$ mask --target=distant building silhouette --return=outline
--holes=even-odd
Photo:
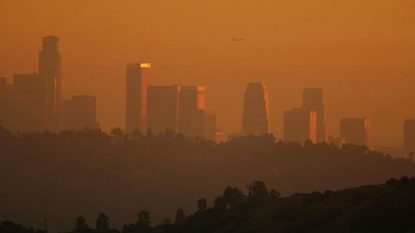
[[[191,122],[189,134],[193,137],[197,136],[198,137],[203,138],[207,140],[214,141],[216,141],[216,112],[217,111],[213,110],[200,109],[195,111],[191,118]]]
[[[78,95],[73,97],[69,100],[64,100],[64,129],[69,130],[83,130],[84,128],[97,129],[99,128],[99,124],[96,121],[96,97],[87,95]]]
[[[144,134],[147,130],[147,87],[150,81],[150,69],[151,65],[148,63],[132,63],[127,65],[126,92],[126,116],[125,114],[126,131],[130,133],[135,129],[139,129]]]
[[[21,133],[39,132],[45,130],[45,117],[44,94],[44,82],[43,84],[44,79],[37,74],[16,74],[13,77],[14,105],[15,113],[14,131],[15,130]]]
[[[404,123],[404,145],[407,149],[407,151],[410,155],[411,154],[415,153],[415,119],[406,119]],[[410,156],[414,159],[415,155]]]
[[[257,135],[266,134],[270,132],[269,117],[269,96],[268,89],[264,83],[248,83],[247,89],[246,89],[244,97],[243,115],[242,124],[242,131],[246,132],[246,134],[250,134]]]
[[[321,143],[322,142],[327,141],[327,134],[326,111],[326,102],[325,91],[321,88],[305,88],[303,92],[303,105],[302,107],[311,111],[315,111],[317,116],[317,143]]]
[[[46,128],[54,132],[58,132],[62,128],[63,122],[63,90],[62,83],[63,85],[61,70],[61,54],[59,50],[59,38],[55,36],[48,36],[43,38],[42,50],[39,53],[39,73],[40,77],[44,80],[44,92],[45,118]]]
[[[295,108],[288,111],[284,111],[284,124],[283,135],[284,141],[291,141],[303,143],[307,140],[311,140],[314,143],[316,143],[316,130],[317,126],[316,117],[317,116],[315,111],[310,111],[305,109],[299,108]]]
[[[205,92],[205,86],[182,86],[180,91],[179,104],[179,117],[178,132],[186,136],[192,137],[196,136],[202,136],[200,131],[193,129],[197,123],[195,122],[201,119],[196,119],[200,110],[205,110],[205,103],[206,99]]]
[[[7,79],[3,77],[0,77],[0,126],[1,126],[9,130],[13,130],[13,120],[15,119],[13,109],[13,93],[12,84],[7,84]]]
[[[369,120],[366,118],[342,118],[340,121],[340,137],[344,137],[346,141],[346,143],[360,145],[369,146]]]
[[[151,128],[152,132],[156,135],[162,132],[167,128],[171,129],[177,132],[178,127],[179,113],[179,101],[180,93],[182,86],[180,85],[172,85],[170,86],[148,86],[147,119],[148,127]]]

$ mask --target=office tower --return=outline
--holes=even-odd
[[[96,121],[96,97],[87,95],[78,95],[73,97],[69,100],[64,100],[64,129],[69,130],[83,130],[84,128],[97,129],[99,128],[99,124]]]
[[[310,111],[305,109],[299,108],[295,108],[288,111],[284,111],[284,124],[283,135],[284,141],[291,141],[303,143],[307,140],[311,140],[314,144],[316,141],[317,115],[315,111]]]
[[[179,110],[179,119],[178,132],[183,134],[185,136],[193,137],[197,135],[192,130],[192,126],[195,117],[196,117],[198,110],[202,110],[205,109],[205,86],[182,86],[180,93]]]
[[[194,112],[194,114],[192,114],[189,134],[192,137],[198,137],[203,138],[207,140],[214,141],[216,141],[216,111],[214,110],[199,109]]]
[[[7,82],[6,78],[2,77],[0,77],[0,126],[4,127],[5,129],[12,130],[14,125],[13,122],[14,118],[13,113],[13,104],[12,99],[13,101],[12,90],[12,86],[11,84],[7,84]]]
[[[39,75],[35,74],[17,74],[13,76],[14,107],[15,111],[15,121],[14,130],[22,133],[26,133],[43,131],[45,128],[45,113],[43,89],[43,79]]]
[[[369,141],[368,143],[369,137],[369,120],[366,118],[342,118],[340,122],[340,137],[344,137],[346,141],[347,144],[353,144],[358,145],[369,146]]]
[[[321,143],[322,142],[327,141],[327,134],[326,111],[326,104],[325,93],[323,89],[321,88],[305,88],[303,92],[303,108],[311,111],[315,111],[317,115],[317,143]]]
[[[48,36],[43,38],[42,50],[39,53],[39,76],[43,79],[44,91],[45,118],[46,128],[51,131],[55,132],[59,132],[62,126],[63,122],[63,94],[62,88],[63,82],[61,72],[61,54],[59,50],[59,38],[55,36]]]
[[[268,90],[264,83],[248,83],[247,89],[246,89],[244,97],[243,117],[242,124],[242,129],[246,134],[259,135],[264,134],[268,134],[270,129],[269,122],[269,97]]]
[[[414,153],[415,153],[415,119],[406,119],[404,123],[404,146],[406,147],[409,154]]]
[[[215,141],[216,141],[216,135],[217,131],[216,122],[217,115],[216,110],[204,110],[204,124],[203,135],[206,140]]]
[[[125,114],[126,131],[130,133],[135,129],[139,129],[144,134],[147,130],[147,87],[150,81],[150,69],[151,65],[148,63],[132,63],[127,65],[127,69],[126,71],[127,75],[126,86],[126,116]]]
[[[157,135],[158,134],[164,132],[166,128],[173,130],[177,133],[179,116],[178,112],[179,106],[179,100],[181,88],[181,85],[173,85],[171,86],[148,86],[147,113],[147,123],[149,128],[151,128],[153,134]]]

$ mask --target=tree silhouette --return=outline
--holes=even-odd
[[[109,230],[109,217],[104,213],[100,213],[99,216],[96,221],[96,231],[99,232],[105,232]]]
[[[148,226],[150,226],[151,223],[150,218],[150,213],[147,211],[144,210],[142,211],[138,214],[138,218],[137,225]]]
[[[88,227],[86,223],[86,221],[84,217],[81,216],[77,218],[76,221],[76,227],[77,229],[86,228]]]
[[[223,211],[227,209],[227,204],[226,199],[222,196],[218,196],[220,197],[216,197],[214,203],[214,209],[218,210],[219,211]]]
[[[256,202],[258,202],[269,198],[269,193],[264,182],[262,181],[255,181],[249,185],[248,188],[252,196],[252,200]]]
[[[180,209],[177,210],[175,218],[175,224],[179,224],[184,221],[186,217],[185,214],[184,210],[180,208]]]
[[[223,197],[226,202],[229,206],[230,208],[234,208],[235,207],[242,201],[244,195],[243,194],[238,188],[233,188],[229,186],[225,188],[223,195]]]
[[[275,190],[276,189],[271,189],[270,192],[270,198],[272,199],[276,199],[281,197],[281,196],[280,192]]]
[[[122,132],[121,128],[117,127],[115,129],[114,127],[111,131],[111,135],[121,138],[123,137],[123,130]]]
[[[198,201],[198,211],[205,211],[207,208],[207,200],[204,198],[200,199]]]
[[[144,136],[143,135],[139,129],[134,129],[131,134],[131,137],[135,139],[140,139]]]
[[[76,225],[74,232],[79,233],[88,233],[93,232],[93,230],[89,228],[84,217],[80,216],[76,219],[76,221],[75,225]]]

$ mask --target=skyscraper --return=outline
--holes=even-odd
[[[71,130],[82,130],[86,128],[94,129],[99,128],[99,124],[96,121],[96,97],[87,95],[78,95],[73,97],[69,100],[64,100],[64,129]]]
[[[17,74],[13,76],[14,101],[15,117],[15,121],[14,130],[18,131],[22,133],[39,132],[45,130],[45,119],[44,115],[45,113],[43,89],[43,79],[39,75],[35,74]]]
[[[291,141],[303,143],[307,140],[311,140],[314,143],[316,143],[316,127],[317,129],[316,113],[315,111],[311,111],[301,108],[295,108],[288,111],[284,111],[284,124],[283,135],[284,141]]]
[[[190,124],[190,128],[189,135],[192,137],[198,137],[203,138],[207,140],[214,141],[216,141],[216,112],[217,111],[213,110],[200,109],[193,112]]]
[[[62,86],[63,82],[61,72],[61,54],[59,50],[59,38],[55,36],[48,36],[43,38],[42,51],[39,52],[39,76],[43,79],[45,114],[45,118],[46,128],[54,132],[58,132],[61,128],[63,123],[63,95]]]
[[[148,86],[148,110],[147,119],[148,127],[152,129],[153,134],[158,134],[164,132],[166,128],[173,130],[177,133],[179,116],[178,112],[179,106],[179,100],[181,88],[181,85],[173,85],[169,86]]]
[[[326,102],[325,93],[323,89],[321,88],[305,88],[303,92],[303,108],[311,111],[315,111],[316,112],[317,120],[317,143],[321,143],[322,142],[327,141],[327,134],[326,111]]]
[[[366,118],[342,118],[340,121],[340,137],[344,137],[346,142],[346,143],[351,144],[367,146],[369,146],[369,120]]]
[[[415,153],[415,119],[406,119],[404,125],[404,145],[409,153]]]
[[[126,96],[126,123],[126,131],[130,133],[135,129],[139,129],[144,134],[147,130],[147,87],[149,83],[150,79],[150,69],[151,65],[148,63],[132,63],[127,65]]]
[[[248,83],[247,89],[246,89],[244,97],[243,117],[242,122],[242,130],[247,134],[260,135],[269,133],[270,126],[269,125],[269,97],[268,90],[264,83]]]
[[[205,109],[205,86],[182,86],[180,91],[179,112],[179,119],[178,132],[183,134],[183,135],[192,137],[196,135],[192,131],[192,126],[197,110],[201,110]]]

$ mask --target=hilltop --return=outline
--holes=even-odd
[[[258,202],[248,201],[242,202],[235,207],[220,210],[218,206],[203,211],[199,211],[187,218],[182,222],[171,227],[168,232],[213,232],[217,233],[234,232],[254,233],[267,232],[289,233],[318,232],[410,232],[415,232],[415,178],[402,177],[400,180],[392,179],[381,185],[369,185],[356,188],[334,191],[317,192],[304,194],[295,194],[289,197],[281,198],[268,198]]]

